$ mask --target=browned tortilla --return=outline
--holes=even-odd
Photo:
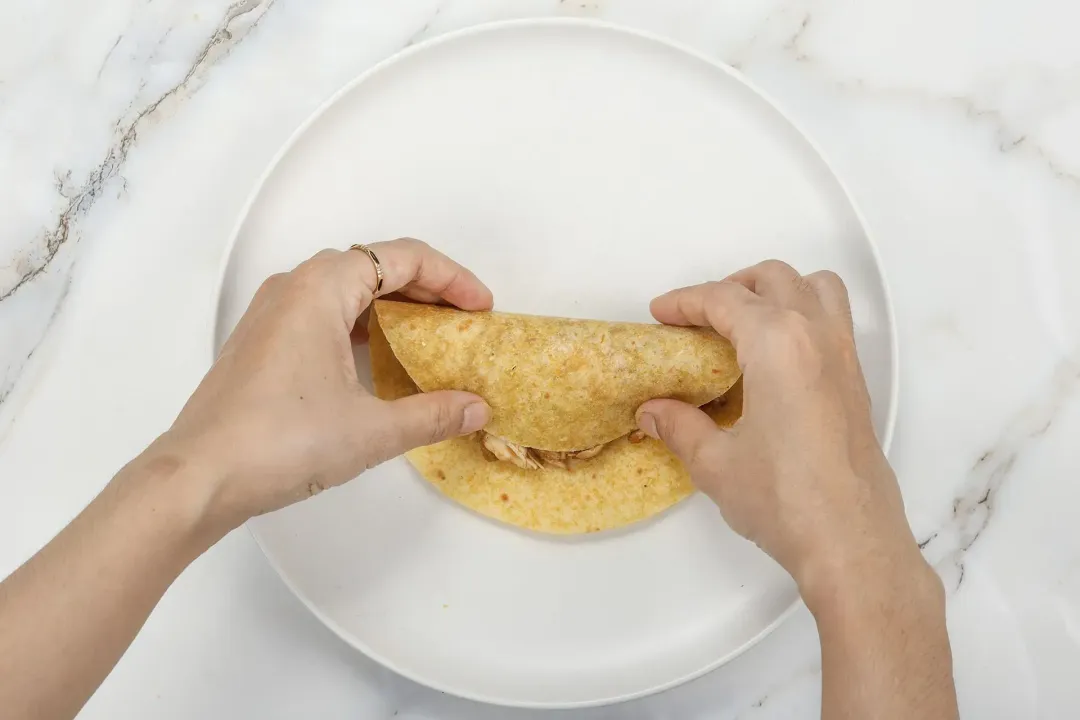
[[[525,470],[506,462],[486,460],[476,434],[413,450],[405,456],[427,480],[452,499],[482,514],[518,526],[542,532],[565,534],[590,532],[619,527],[653,516],[689,495],[693,489],[683,465],[660,442],[647,438],[635,444],[626,437],[619,437],[593,459],[576,462],[569,471],[556,468]],[[386,317],[385,311],[372,313],[369,330],[372,374],[376,395],[389,401],[418,392],[416,385],[403,367],[380,327],[379,318]],[[730,427],[740,418],[742,404],[741,381],[725,394],[723,403],[712,403],[705,408],[721,427]],[[487,322],[493,314],[468,316],[476,323]],[[464,380],[446,386],[468,389]],[[528,345],[519,345],[517,352],[528,354]],[[415,335],[412,342],[423,341]]]
[[[377,300],[373,309],[398,360],[421,391],[452,389],[471,391],[485,398],[494,411],[487,429],[489,433],[526,447],[554,451],[580,451],[624,436],[636,427],[635,410],[648,399],[667,396],[700,406],[724,394],[741,375],[733,347],[712,330],[659,325],[541,317],[501,313],[470,313],[447,307]]]

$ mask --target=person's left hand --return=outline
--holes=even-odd
[[[420,394],[388,403],[369,394],[357,380],[350,332],[372,300],[377,277],[371,259],[361,251],[324,250],[287,273],[272,276],[263,283],[212,367],[170,429],[151,449],[188,465],[210,484],[206,495],[212,514],[228,527],[235,527],[253,516],[283,507],[353,478],[362,472],[410,449],[479,430],[490,418],[490,410],[480,397],[466,392],[447,391]],[[385,276],[380,295],[397,291],[422,302],[445,301],[468,311],[492,308],[492,293],[469,271],[418,240],[401,239],[370,246],[379,258]]]

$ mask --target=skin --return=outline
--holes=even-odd
[[[733,342],[744,374],[743,419],[731,430],[721,430],[698,408],[673,400],[652,400],[638,410],[640,429],[663,440],[686,464],[696,485],[715,501],[731,527],[766,551],[792,575],[817,623],[822,646],[822,716],[827,720],[856,719],[954,718],[958,716],[945,618],[945,601],[942,583],[923,558],[907,523],[898,483],[873,433],[869,397],[856,352],[850,306],[843,282],[832,272],[819,272],[804,277],[780,261],[766,261],[721,281],[673,291],[653,300],[650,310],[661,323],[712,327]]]
[[[230,531],[256,515],[277,509],[339,484],[411,448],[478,430],[491,416],[480,397],[450,390],[386,402],[368,395],[356,378],[351,345],[362,338],[360,316],[373,299],[376,276],[370,259],[359,251],[324,251],[293,270],[264,282],[216,362],[169,430],[117,474],[96,499],[57,537],[0,585],[0,705],[6,718],[73,718],[120,658],[166,589],[185,567]],[[822,645],[824,718],[954,718],[956,714],[941,584],[922,559],[908,528],[895,479],[872,434],[866,389],[858,366],[844,287],[835,276],[817,274],[803,278],[785,265],[767,262],[724,281],[676,291],[655,300],[651,309],[660,322],[714,326],[735,343],[745,374],[745,417],[734,432],[722,433],[695,408],[664,399],[645,403],[638,415],[642,429],[670,444],[734,528],[756,542],[792,573],[818,623]],[[396,291],[421,302],[446,302],[468,310],[491,309],[492,295],[473,274],[417,240],[397,240],[372,246],[384,267],[384,292]]]

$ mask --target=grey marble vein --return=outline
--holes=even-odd
[[[70,185],[71,171],[58,173],[57,190],[64,202],[56,219],[33,241],[27,244],[21,254],[29,259],[37,248],[43,251],[35,262],[26,262],[26,268],[6,287],[0,287],[0,303],[10,298],[49,269],[61,248],[78,242],[78,223],[105,193],[111,181],[119,177],[122,169],[147,120],[160,113],[167,104],[181,101],[194,93],[205,79],[206,72],[231,52],[253,29],[276,0],[237,0],[228,7],[213,32],[199,50],[183,77],[134,114],[126,113],[115,122],[114,139],[101,161],[92,169],[84,182],[75,188]],[[17,380],[19,367],[5,369],[6,376],[0,388],[0,404],[7,397]],[[53,301],[52,318],[56,316],[66,292],[61,294]],[[24,350],[22,364],[32,356],[37,343]],[[122,34],[102,62],[102,70],[123,37]],[[38,343],[47,330],[43,330]]]
[[[403,47],[410,47],[420,42],[428,37],[431,28],[438,18],[442,10],[442,6],[440,3],[429,17],[418,30],[411,34]]]
[[[1050,430],[1061,409],[1080,386],[1080,352],[1061,360],[1037,398],[1017,412],[994,443],[975,459],[952,503],[951,514],[943,527],[920,542],[920,546],[954,592],[962,585],[965,571],[965,556],[988,528],[994,516],[1000,489],[1011,476],[1023,453]]]
[[[961,113],[970,120],[986,122],[992,127],[998,150],[1003,153],[1027,153],[1057,178],[1080,190],[1080,173],[1070,170],[1046,147],[1038,143],[1026,132],[1018,128],[1002,108],[980,99],[977,92],[969,95],[943,94],[924,89],[877,84],[860,77],[843,76],[826,67],[821,74],[826,82],[842,92],[876,96],[910,102],[918,102],[950,108]],[[743,69],[749,64],[758,42],[780,24],[789,25],[793,14],[799,13],[793,28],[786,30],[775,46],[797,63],[810,65],[820,62],[805,46],[806,34],[814,27],[815,13],[813,2],[797,7],[785,5],[768,13],[758,27],[743,44],[726,58],[726,62],[737,69]],[[1050,71],[1043,68],[1042,73],[1052,79],[1042,91],[1048,95],[1052,89],[1069,97],[1074,101],[1080,101],[1080,68]],[[1060,103],[1051,107],[1059,111],[1062,107]],[[1029,121],[1021,124],[1028,127],[1033,124]]]
[[[235,34],[230,29],[237,19],[256,11],[262,15],[276,0],[239,0],[228,8],[221,22],[196,57],[188,71],[179,83],[168,89],[125,124],[123,120],[117,121],[115,142],[110,146],[102,162],[92,171],[84,184],[72,193],[66,192],[64,183],[60,183],[61,193],[67,200],[67,204],[50,229],[45,230],[39,241],[46,249],[42,260],[22,274],[10,287],[0,290],[0,301],[5,300],[44,271],[52,261],[60,247],[72,237],[72,224],[78,218],[86,214],[103,192],[104,185],[118,174],[137,138],[141,124],[158,110],[165,102],[187,90],[202,71],[225,56],[259,22],[257,17],[241,33]]]
[[[1003,154],[1027,154],[1058,179],[1066,182],[1074,188],[1080,189],[1080,175],[1067,169],[1062,161],[1056,158],[1048,148],[1038,143],[1027,133],[1015,127],[1003,110],[972,95],[941,94],[927,90],[877,85],[860,78],[838,80],[832,84],[842,92],[864,95],[876,96],[901,102],[913,102],[936,106],[959,113],[971,121],[987,124],[991,129],[997,150]],[[809,63],[810,57],[804,53],[797,60]]]
[[[811,24],[813,19],[813,14],[807,11],[795,31],[782,46],[787,51],[792,54],[796,62],[804,62],[809,60],[809,56],[806,51],[802,48],[801,44],[804,36]]]

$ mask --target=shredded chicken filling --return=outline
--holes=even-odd
[[[481,430],[479,434],[482,451],[489,461],[506,461],[526,470],[539,470],[546,468],[572,469],[574,462],[587,460],[597,457],[609,443],[602,443],[593,447],[577,451],[553,451],[536,449],[517,444]],[[635,430],[628,435],[629,443],[636,444],[642,442],[646,436],[641,430]],[[723,406],[727,403],[726,397],[721,396],[701,407],[706,408],[711,405]]]
[[[591,459],[600,454],[607,444],[602,444],[582,450],[561,452],[535,449],[523,446],[480,430],[480,441],[486,457],[491,461],[500,460],[510,462],[524,470],[539,470],[545,468],[571,469],[573,462]]]

